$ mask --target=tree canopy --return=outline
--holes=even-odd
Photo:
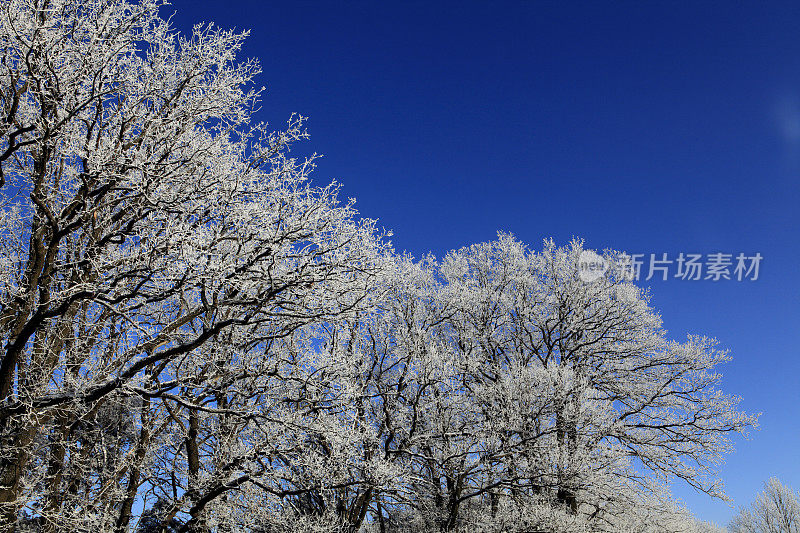
[[[719,392],[717,366],[730,358],[709,338],[669,339],[646,294],[616,269],[589,284],[578,276],[579,240],[533,251],[510,235],[420,261],[394,252],[384,233],[338,197],[339,184],[315,185],[309,180],[315,157],[295,158],[289,150],[307,136],[303,117],[294,116],[277,132],[253,119],[262,93],[254,85],[259,63],[236,58],[245,35],[202,24],[182,36],[159,13],[158,0],[9,0],[0,5],[0,340],[0,532],[23,531],[266,531],[700,531],[702,527],[668,497],[668,483],[677,478],[713,496],[724,496],[715,469],[730,446],[729,435],[746,431],[756,420],[736,410],[737,399]],[[620,255],[608,250],[602,257],[616,265]]]

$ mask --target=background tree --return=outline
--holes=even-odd
[[[764,490],[756,496],[755,500],[748,506],[740,508],[737,515],[728,526],[728,530],[735,533],[796,533],[800,531],[800,495],[790,487],[782,484],[778,479],[772,478],[764,483]]]

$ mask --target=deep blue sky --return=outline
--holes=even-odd
[[[800,4],[786,3],[593,2],[365,3],[174,0],[175,23],[183,29],[200,20],[252,31],[244,55],[261,59],[266,92],[261,118],[279,127],[293,111],[309,116],[312,139],[301,150],[324,153],[315,179],[343,181],[345,195],[357,198],[360,211],[395,232],[395,247],[420,256],[494,238],[497,230],[510,231],[536,249],[546,236],[563,243],[573,236],[585,237],[588,246],[648,253],[761,253],[764,257],[758,282],[651,281],[653,300],[673,338],[682,339],[688,331],[717,337],[735,359],[723,369],[725,391],[742,396],[744,410],[763,413],[760,430],[739,443],[721,473],[736,504],[746,504],[770,475],[800,488],[800,329],[800,245],[797,239],[800,156]],[[734,509],[676,484],[674,491],[700,517],[726,524]]]

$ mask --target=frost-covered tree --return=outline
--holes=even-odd
[[[297,393],[269,387],[293,365],[291,352],[274,353],[302,326],[353,311],[371,291],[370,277],[383,247],[368,220],[356,221],[352,205],[337,201],[337,186],[315,187],[307,181],[314,162],[288,156],[291,143],[306,137],[302,117],[291,118],[286,129],[272,133],[251,119],[261,92],[252,86],[258,63],[235,59],[244,35],[200,25],[188,36],[179,35],[159,14],[158,0],[11,0],[0,4],[0,186],[2,190],[0,282],[0,531],[12,531],[24,511],[34,516],[46,530],[128,530],[136,501],[162,498],[165,524],[181,515],[184,531],[208,530],[210,508],[244,485],[257,482],[263,470],[256,461],[269,449],[285,447],[277,427],[296,429],[282,411],[275,415],[260,407],[261,396]]]
[[[502,235],[497,241],[463,249],[446,256],[440,268],[454,311],[450,320],[453,353],[469,362],[465,385],[482,410],[486,425],[502,452],[481,487],[502,487],[510,493],[550,494],[574,512],[580,511],[596,517],[607,512],[602,505],[626,488],[647,495],[653,480],[665,482],[676,477],[712,495],[721,495],[714,467],[730,446],[728,434],[746,430],[755,420],[735,410],[736,399],[724,395],[714,387],[719,379],[714,367],[728,360],[727,353],[716,350],[714,340],[691,336],[684,344],[667,339],[659,316],[648,306],[648,296],[626,280],[616,253],[606,253],[606,261],[613,266],[608,275],[588,284],[579,277],[577,265],[583,248],[578,240],[561,249],[548,241],[542,252],[534,253],[510,236]],[[489,455],[467,454],[468,461]]]
[[[772,478],[764,484],[764,490],[756,496],[755,500],[748,507],[742,507],[729,525],[728,530],[734,533],[795,533],[800,532],[800,495],[790,487],[783,484],[776,478]]]
[[[416,530],[474,530],[492,523],[516,523],[533,508],[564,511],[585,527],[600,531],[616,531],[626,523],[632,530],[673,508],[661,494],[669,480],[677,477],[715,496],[720,494],[713,468],[729,448],[728,434],[745,430],[755,419],[735,411],[736,400],[717,392],[715,366],[727,360],[727,354],[716,350],[712,340],[691,337],[685,344],[668,340],[657,314],[648,306],[648,296],[626,280],[621,268],[590,284],[580,279],[577,265],[583,247],[576,241],[561,249],[548,241],[542,252],[532,252],[511,236],[503,235],[496,241],[461,249],[436,262],[431,257],[419,263],[399,260],[374,313],[344,325],[329,336],[359,361],[364,400],[356,411],[377,432],[373,449],[403,473],[400,486],[370,493],[373,517],[389,529],[405,522]],[[696,526],[676,512],[670,526],[677,531]],[[631,525],[630,516],[642,517],[637,526]],[[605,258],[611,263],[617,256],[609,251]]]

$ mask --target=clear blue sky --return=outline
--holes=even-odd
[[[252,31],[244,55],[261,58],[267,90],[261,118],[279,126],[295,111],[310,116],[311,141],[302,150],[324,153],[315,179],[343,181],[345,194],[356,198],[361,212],[393,230],[395,247],[420,256],[494,238],[497,230],[510,231],[537,249],[545,236],[564,242],[574,235],[585,238],[588,246],[648,253],[761,253],[764,257],[758,282],[651,281],[654,302],[672,336],[681,340],[689,332],[716,336],[735,358],[723,370],[725,391],[742,396],[744,410],[763,413],[760,430],[748,441],[740,441],[721,473],[736,504],[745,504],[772,474],[800,489],[800,268],[798,199],[800,188],[800,3],[580,2],[361,3],[174,0],[175,23],[183,29],[200,20]],[[734,509],[677,485],[674,490],[699,517],[726,524]]]

